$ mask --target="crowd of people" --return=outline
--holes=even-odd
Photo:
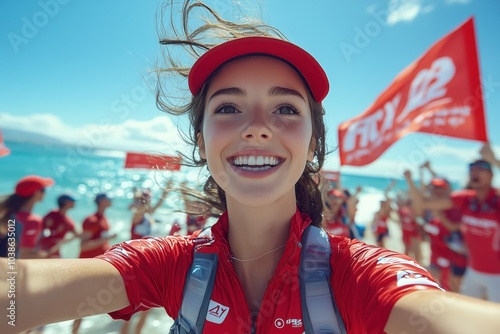
[[[385,190],[385,199],[380,202],[380,208],[375,214],[371,226],[375,242],[379,247],[386,247],[384,240],[390,236],[388,221],[392,220],[399,226],[402,238],[400,241],[406,255],[425,265],[432,275],[444,289],[476,298],[488,300],[500,303],[500,191],[493,186],[494,168],[500,165],[490,145],[486,142],[480,150],[481,159],[470,162],[468,180],[463,189],[453,189],[452,183],[444,176],[434,171],[429,161],[419,167],[419,186],[415,185],[411,171],[405,171],[404,176],[408,186],[408,191],[399,189],[392,200],[389,194],[393,184]],[[422,248],[423,242],[428,243],[430,254],[424,260]],[[424,175],[426,171],[430,177],[427,182]]]
[[[57,197],[57,208],[40,217],[32,212],[36,204],[44,200],[46,188],[55,185],[54,179],[41,177],[36,175],[30,175],[20,179],[15,186],[14,192],[0,200],[0,222],[10,222],[15,230],[15,241],[9,241],[8,232],[9,223],[1,225],[0,238],[0,257],[24,259],[61,258],[60,250],[63,245],[76,239],[80,240],[79,258],[93,258],[104,253],[110,248],[113,239],[117,237],[117,233],[110,233],[110,225],[106,216],[106,211],[112,204],[112,198],[105,193],[98,193],[94,200],[96,211],[84,218],[79,229],[68,213],[75,206],[76,200],[75,196],[68,194],[62,194]],[[128,239],[132,240],[151,236],[154,222],[153,214],[162,204],[172,186],[172,179],[164,187],[159,199],[154,206],[151,202],[151,190],[133,188],[133,198],[129,208],[131,214],[130,235]],[[186,234],[190,235],[197,229],[201,229],[206,224],[207,215],[187,214]],[[139,315],[133,332],[141,334],[148,312],[144,311]],[[82,319],[76,319],[72,325],[72,334],[78,333]],[[130,332],[130,321],[125,321],[122,326],[121,333],[126,334]],[[171,235],[178,234],[183,230],[179,224],[173,224]],[[183,196],[186,208],[192,210],[194,201]],[[43,326],[30,331],[32,333],[43,333]]]
[[[161,306],[175,321],[170,333],[404,333],[500,333],[500,304],[491,302],[497,300],[500,257],[498,247],[498,196],[492,186],[492,164],[499,164],[486,145],[482,152],[485,159],[470,164],[470,189],[446,197],[436,188],[424,193],[413,184],[410,172],[404,173],[410,189],[407,210],[424,219],[428,209],[436,226],[437,219],[454,224],[458,218],[443,211],[459,208],[461,216],[460,227],[467,252],[467,266],[460,292],[490,301],[445,291],[428,271],[411,257],[383,248],[387,232],[384,225],[391,213],[392,199],[384,200],[376,217],[379,230],[378,246],[364,243],[356,238],[355,218],[357,195],[331,186],[320,177],[326,153],[323,101],[329,90],[329,82],[323,67],[307,51],[285,39],[278,30],[263,23],[246,20],[240,23],[223,20],[213,9],[198,1],[183,1],[181,15],[171,7],[178,3],[172,0],[164,9],[183,21],[159,41],[168,51],[165,67],[159,71],[160,81],[163,75],[187,77],[191,97],[185,106],[162,89],[169,84],[158,85],[158,106],[175,115],[189,114],[191,132],[186,138],[193,147],[191,157],[183,156],[192,166],[207,167],[209,173],[202,191],[186,190],[186,198],[200,200],[187,210],[206,215],[216,212],[218,219],[207,233],[135,239],[109,247],[108,223],[103,213],[112,203],[105,193],[96,197],[97,212],[85,221],[80,236],[84,253],[93,258],[17,260],[16,300],[8,298],[7,259],[0,259],[0,302],[17,305],[15,327],[6,321],[0,322],[1,333],[14,333],[52,322],[82,318],[84,301],[104,294],[108,297],[96,307],[85,309],[85,315],[108,313],[114,319],[129,320],[134,314]],[[37,182],[19,183],[9,205],[16,202],[15,210],[2,214],[9,219],[20,211],[29,216],[33,205],[43,197],[44,190],[53,180],[38,178]],[[150,206],[134,203],[132,233],[146,233],[151,207],[150,196],[140,191],[137,200]],[[175,56],[177,47],[184,47],[188,54],[196,56],[194,64],[186,68]],[[33,241],[28,239],[24,253],[32,254]],[[340,234],[325,233],[323,227],[335,229]],[[20,226],[28,229],[32,221],[25,220]],[[40,307],[51,303],[50,311],[44,312]],[[206,14],[199,20],[200,11]],[[221,38],[214,44],[214,36]]]

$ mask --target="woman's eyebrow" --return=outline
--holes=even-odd
[[[232,95],[245,96],[246,94],[247,93],[243,90],[239,88],[235,87],[231,87],[229,88],[225,88],[218,90],[211,95],[208,101],[219,95]]]
[[[291,95],[299,97],[305,101],[304,97],[301,93],[296,90],[279,86],[275,86],[270,89],[268,93],[271,96],[278,96]],[[231,87],[229,88],[224,88],[216,91],[210,96],[209,101],[215,97],[221,95],[231,95],[246,96],[246,91],[236,87]]]
[[[305,99],[303,95],[299,92],[293,89],[277,86],[275,87],[273,87],[270,89],[268,94],[271,96],[272,96],[293,95],[299,97],[305,101]]]

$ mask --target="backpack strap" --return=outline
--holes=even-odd
[[[302,247],[299,277],[302,305],[302,318],[305,331],[306,334],[346,334],[345,326],[338,308],[336,304],[333,292],[330,283],[331,269],[330,262],[331,248],[327,233],[320,228],[313,226],[308,226],[304,232],[302,239]]]
[[[328,235],[320,228],[313,226],[308,226],[305,231],[302,238],[302,250],[299,276],[302,306],[302,317],[305,333],[310,334],[346,334],[346,329],[334,298],[333,292],[330,285],[330,277],[331,273],[330,262],[331,250]],[[218,260],[217,253],[200,253],[195,249],[193,263],[188,271],[181,308],[175,321],[170,330],[170,334],[201,334],[203,329],[214,283]],[[205,228],[199,236],[210,235],[210,228]]]
[[[170,330],[170,334],[201,334],[203,329],[214,284],[218,258],[216,253],[199,253],[195,247],[193,262],[188,272],[184,289],[182,303],[178,316]],[[208,232],[204,230],[200,235]]]

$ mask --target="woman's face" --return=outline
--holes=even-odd
[[[312,129],[311,115],[307,94],[307,89],[298,73],[286,63],[275,58],[263,56],[252,56],[235,60],[223,66],[213,79],[207,92],[202,131],[199,138],[200,156],[207,160],[209,170],[217,183],[226,193],[227,198],[235,198],[239,201],[254,206],[269,204],[286,195],[295,197],[294,186],[304,170],[307,160],[313,160],[314,147],[311,147]]]

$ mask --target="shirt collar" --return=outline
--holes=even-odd
[[[311,224],[311,220],[307,214],[300,212],[297,207],[296,210],[290,221],[290,231],[288,239],[286,248],[289,248],[289,244],[295,242],[300,241],[303,233],[306,227]],[[211,229],[213,238],[216,244],[226,248],[229,255],[228,231],[229,227],[228,215],[227,211],[221,215],[216,224],[213,225]]]

